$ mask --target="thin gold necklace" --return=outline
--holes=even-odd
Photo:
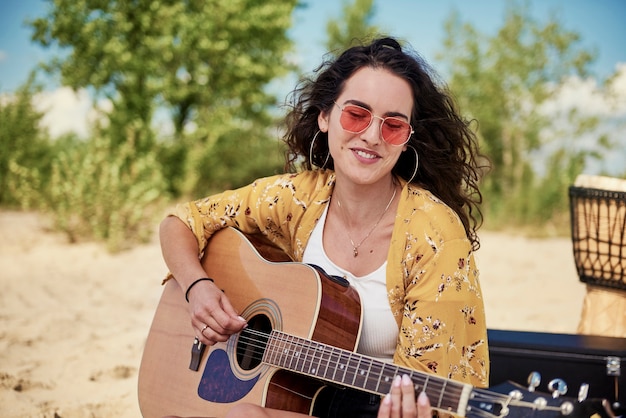
[[[384,209],[379,218],[368,233],[366,235],[358,244],[355,244],[349,233],[347,226],[344,228],[347,234],[353,248],[353,255],[355,258],[359,255],[358,251],[360,247],[376,228],[389,208],[395,197],[397,192],[397,188],[394,183],[394,191],[391,198]],[[336,198],[337,204],[341,211],[345,221],[347,217],[343,208],[338,198]]]

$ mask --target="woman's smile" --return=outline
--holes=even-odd
[[[356,157],[359,161],[368,164],[373,163],[382,158],[379,154],[362,148],[350,148]]]

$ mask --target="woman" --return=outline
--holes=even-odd
[[[354,47],[321,66],[315,79],[306,81],[294,93],[294,102],[286,120],[287,168],[293,172],[299,163],[305,168],[298,173],[259,179],[250,185],[182,205],[162,223],[160,231],[163,255],[172,275],[186,292],[193,327],[204,345],[224,341],[247,325],[215,283],[207,279],[198,259],[212,233],[231,225],[246,233],[261,232],[296,261],[317,264],[330,274],[344,276],[359,292],[364,313],[363,328],[358,351],[369,356],[482,387],[487,385],[489,366],[484,308],[473,253],[479,246],[477,235],[480,194],[478,187],[477,145],[469,125],[456,113],[452,100],[433,80],[425,63],[416,55],[405,52],[395,39],[383,38],[364,46]],[[315,415],[354,416],[367,414],[383,416],[430,416],[429,402],[423,394],[416,399],[411,383],[399,376],[382,403],[374,396],[350,390],[331,390],[325,395],[329,409]],[[290,416],[290,414],[249,405],[237,405],[230,416]]]

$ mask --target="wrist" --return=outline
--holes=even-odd
[[[210,278],[206,277],[202,277],[192,282],[188,287],[185,293],[185,298],[188,303],[189,301],[189,295],[190,291],[194,286],[200,282],[205,281],[209,281],[214,283],[214,280]]]

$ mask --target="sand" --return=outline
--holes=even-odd
[[[160,282],[166,271],[156,238],[150,243],[119,254],[109,254],[102,245],[92,243],[68,244],[62,235],[49,232],[45,220],[37,214],[5,211],[0,213],[0,414],[4,418],[23,417],[50,417],[67,418],[100,417],[135,418],[141,416],[137,400],[137,377],[144,343],[161,291]],[[501,233],[481,231],[482,247],[478,254],[489,328],[566,333],[575,333],[580,316],[585,288],[578,280],[574,265],[571,243],[568,238],[532,239]]]

